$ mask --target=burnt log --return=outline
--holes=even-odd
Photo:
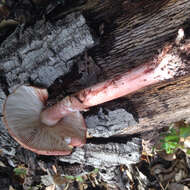
[[[86,5],[79,7],[72,8],[61,15],[77,10],[81,10],[84,14],[90,26],[99,34],[100,44],[87,52],[93,59],[96,64],[101,70],[98,80],[103,81],[114,76],[127,71],[136,66],[153,60],[165,46],[167,42],[170,44],[174,42],[179,28],[184,28],[186,37],[189,38],[189,24],[190,2],[187,0],[178,1],[172,0],[160,0],[156,2],[152,0],[136,1],[125,0],[113,1],[97,1],[89,6],[91,1],[89,0]],[[105,109],[116,111],[120,108],[124,109],[135,117],[138,124],[119,128],[121,130],[126,127],[125,134],[132,134],[139,133],[167,126],[178,120],[189,118],[189,105],[187,99],[189,98],[188,91],[189,87],[188,83],[189,79],[189,57],[188,52],[181,51],[179,47],[174,47],[172,51],[186,66],[186,71],[185,76],[164,82],[118,100],[101,105]],[[92,123],[95,129],[101,128],[101,132],[96,131],[98,135],[89,131],[92,124],[88,123],[88,115],[86,117],[89,133],[93,136],[102,136],[109,132],[109,128],[103,120]],[[68,92],[73,90],[72,84],[66,87]],[[93,108],[91,114],[95,113],[98,118],[98,111]]]
[[[88,136],[93,137],[110,138],[108,137],[114,136],[118,134],[121,134],[125,128],[127,129],[129,128],[137,125],[137,123],[134,118],[133,115],[127,112],[125,107],[119,108],[119,106],[116,107],[118,108],[112,108],[104,106],[102,107],[93,109],[88,113],[85,115],[85,119],[87,126],[87,128]]]
[[[186,0],[178,1],[171,0],[163,1],[138,1],[120,0],[116,2],[112,0],[102,2],[97,2],[90,5],[90,0],[87,4],[77,8],[83,12],[91,28],[93,23],[100,24],[104,23],[104,30],[100,32],[100,44],[96,47],[91,49],[89,52],[95,62],[101,69],[99,80],[103,80],[112,76],[117,75],[135,66],[151,60],[158,54],[158,50],[162,48],[166,42],[174,41],[178,30],[181,27],[187,28],[185,32],[188,38],[188,27],[190,8],[190,2]],[[9,87],[28,82],[34,84],[39,84],[45,86],[49,86],[58,76],[67,74],[71,69],[70,63],[66,64],[70,59],[83,51],[86,47],[90,47],[94,43],[84,19],[80,14],[76,13],[65,17],[53,25],[51,23],[41,24],[45,29],[41,31],[39,27],[40,23],[36,23],[33,30],[31,26],[23,32],[18,28],[1,46],[1,73],[4,77]],[[188,101],[183,101],[188,98],[188,84],[182,78],[175,81],[171,81],[155,86],[135,94],[127,97],[127,101],[115,101],[114,106],[117,109],[118,104],[122,104],[124,109],[131,113],[136,117],[138,124],[131,125],[131,127],[126,126],[128,135],[134,133],[153,129],[157,126],[164,126],[177,120],[188,118]],[[66,50],[62,51],[63,46],[56,49],[56,45],[61,39],[58,37],[57,41],[53,41],[54,37],[59,32],[50,34],[48,38],[52,38],[49,45],[44,41],[35,49],[36,43],[40,41],[44,36],[48,36],[50,30],[55,31],[66,32],[66,26],[70,27],[71,29],[67,36],[75,36],[62,42],[72,46],[73,40],[75,48],[69,48],[74,51],[67,51],[68,46],[65,46]],[[188,56],[182,57],[188,66]],[[107,106],[113,110],[112,104]],[[33,56],[37,51],[39,56]],[[188,81],[188,71],[185,79]],[[77,33],[82,34],[78,39]],[[70,12],[77,10],[72,8]],[[68,9],[65,15],[70,11]],[[86,42],[84,46],[83,40]],[[169,88],[169,92],[165,89]],[[114,135],[117,133],[110,133]]]
[[[168,43],[174,42],[179,28],[184,28],[186,37],[187,39],[189,36],[189,24],[190,2],[187,0],[178,1],[172,0],[147,1],[149,0],[139,1],[119,0],[121,1],[104,1],[104,3],[99,2],[95,7],[88,10],[84,10],[84,13],[92,23],[103,24],[104,28],[100,37],[100,45],[89,51],[90,54],[98,66],[102,69],[102,73],[98,79],[102,81],[106,79],[127,71],[131,68],[149,61],[153,59],[159,52]],[[138,124],[126,128],[125,134],[134,134],[157,129],[166,126],[168,126],[173,122],[189,118],[190,107],[188,100],[190,95],[189,94],[189,56],[187,48],[187,52],[177,52],[177,56],[185,63],[187,71],[184,76],[152,86],[151,87],[113,102],[104,104],[103,107],[113,110],[117,108],[124,108],[136,118]],[[176,53],[175,47],[172,51]]]
[[[153,86],[150,86],[134,94],[134,93],[115,101],[109,102],[101,105],[104,109],[117,111],[121,108],[128,112],[132,113],[138,124],[129,124],[125,122],[126,129],[122,132],[125,134],[136,134],[141,133],[152,130],[156,130],[169,125],[173,123],[181,120],[185,120],[189,121],[189,114],[190,112],[188,98],[189,100],[189,79],[190,81],[189,72],[190,69],[189,64],[189,51],[190,47],[189,40],[185,40],[183,44],[177,45],[166,45],[160,55],[167,49],[168,52],[163,56],[163,60],[165,59],[165,55],[172,55],[170,64],[175,64],[175,62],[182,63],[183,67],[181,71],[179,70],[177,74],[178,76],[173,79],[163,82]],[[101,131],[101,135],[110,127],[105,125],[103,119],[99,123],[94,122],[93,124],[96,125],[95,129],[104,126],[104,130]],[[120,113],[121,117],[125,120],[126,117]],[[125,128],[124,127],[119,129],[121,130]],[[87,123],[88,125],[88,119],[86,119]],[[115,126],[113,123],[111,127]],[[88,129],[90,130],[90,126]]]
[[[68,41],[67,45],[72,46],[73,39],[76,41],[75,47],[80,46],[80,51],[70,53],[65,55],[58,56],[62,49],[60,49],[52,55],[59,61],[54,64],[51,58],[46,59],[40,56],[29,64],[25,65],[28,59],[32,57],[33,50],[37,53],[44,50],[39,45],[37,49],[26,46],[25,42],[30,43],[36,36],[31,33],[35,30],[31,27],[22,32],[22,28],[18,28],[2,45],[0,53],[2,57],[0,64],[1,72],[0,81],[1,87],[4,91],[0,92],[0,105],[4,100],[9,88],[26,82],[37,85],[46,86],[55,89],[58,87],[58,77],[67,75],[72,69],[73,61],[71,59],[93,45],[94,41],[85,22],[81,22],[80,18],[85,19],[79,13],[73,14],[78,16],[64,16],[76,11],[82,11],[88,24],[95,32],[99,38],[99,44],[95,47],[90,49],[88,53],[100,70],[98,81],[102,81],[106,79],[127,71],[133,67],[150,61],[154,59],[164,47],[166,43],[174,44],[175,39],[179,28],[184,28],[185,32],[185,39],[189,39],[189,32],[190,4],[189,0],[161,0],[157,1],[153,0],[134,1],[128,0],[114,0],[96,1],[90,5],[91,0],[89,0],[88,4],[68,9],[54,18],[64,19],[60,21],[64,26],[48,23],[46,32],[48,33],[49,29],[65,31],[68,18],[71,18],[71,26],[79,27],[79,33],[72,33],[75,37]],[[57,158],[63,162],[78,163],[88,165],[92,165],[96,167],[112,166],[116,167],[121,164],[129,164],[138,162],[140,157],[140,141],[126,137],[125,136],[159,129],[181,119],[188,119],[190,114],[189,91],[190,87],[189,50],[188,40],[186,40],[179,45],[175,44],[171,50],[175,55],[179,57],[186,67],[185,75],[184,73],[176,78],[147,88],[136,93],[91,109],[90,111],[84,114],[88,128],[88,133],[92,137],[83,148],[76,148],[70,156],[62,157]],[[34,160],[41,158],[32,153],[19,147],[17,143],[12,140],[5,129],[0,128],[0,150],[10,159],[13,167],[19,162],[23,162],[27,165],[32,158],[32,165],[38,167]],[[69,92],[74,92],[73,84],[68,84],[65,89]],[[15,54],[21,50],[27,53],[28,58],[26,60],[22,57],[22,53]],[[47,77],[42,77],[48,68],[51,68],[46,72],[50,74],[50,80],[46,81]],[[10,51],[8,56],[4,56],[4,52],[7,47]],[[21,39],[21,47],[13,49]],[[29,41],[22,39],[24,33]],[[9,46],[8,39],[15,43]],[[58,67],[58,72],[50,70]],[[13,61],[11,63],[6,65],[6,61]],[[116,159],[110,161],[110,157],[115,157]],[[89,76],[82,78],[88,81]],[[52,41],[53,47],[57,43]],[[81,34],[79,41],[77,35]],[[50,48],[51,54],[55,52]],[[83,44],[83,39],[88,42]],[[85,87],[90,85],[85,82]],[[43,55],[46,55],[48,51],[45,51]],[[105,137],[103,138],[93,138],[95,137]],[[81,88],[84,84],[81,82]],[[60,89],[56,91],[60,93]]]
[[[95,62],[101,69],[99,80],[104,80],[118,74],[128,70],[135,66],[151,60],[157,54],[159,49],[163,47],[165,43],[174,40],[180,27],[187,28],[185,32],[188,37],[188,26],[190,9],[190,2],[186,0],[179,1],[169,0],[165,1],[161,0],[156,2],[152,0],[150,1],[138,1],[120,0],[116,2],[112,0],[106,2],[97,1],[91,4],[90,1],[79,7],[69,9],[62,15],[67,14],[73,11],[79,10],[83,12],[89,24],[93,28],[94,23],[97,25],[95,30],[99,24],[104,24],[104,29],[100,33],[100,44],[96,47],[91,49],[89,52]],[[36,58],[40,64],[36,65],[36,60],[33,60],[27,67],[26,64],[27,56],[23,58],[21,53],[19,51],[17,55],[13,54],[16,61],[18,66],[13,65],[10,60],[7,63],[1,64],[1,73],[4,74],[7,82],[10,87],[16,84],[20,84],[24,82],[28,82],[34,84],[39,84],[45,86],[49,86],[58,76],[67,74],[70,70],[66,67],[71,64],[70,63],[66,65],[65,61],[69,60],[68,55],[78,55],[72,52],[66,55],[66,58],[61,58],[57,55],[57,59],[61,59],[58,64],[52,65],[51,58],[43,59],[43,55]],[[151,103],[156,101],[147,97],[141,93],[133,96],[128,96],[129,104],[126,109],[131,113],[136,113],[138,121],[143,121],[142,127],[147,125],[145,119],[141,119],[142,116],[151,117],[149,113],[156,116],[157,112],[155,111],[146,110]],[[31,41],[34,36],[31,31],[35,31],[29,28],[23,35],[23,39],[29,36],[28,31],[31,35]],[[16,47],[11,44],[9,47],[11,53],[16,50],[11,48]],[[64,17],[62,22],[67,24],[68,20],[68,17]],[[162,96],[164,92],[161,87],[158,96]],[[2,48],[7,48],[5,45],[9,39],[8,39],[2,44]],[[164,115],[166,109],[162,108],[160,112]],[[163,123],[162,119],[158,120],[153,123]],[[165,105],[159,105],[160,101],[157,101],[157,106],[159,108]],[[147,113],[141,113],[140,106],[144,107],[143,111]],[[5,62],[4,54],[2,54],[2,62]],[[94,43],[92,39],[88,41],[91,45]],[[22,50],[27,47],[23,46],[17,51]],[[146,98],[148,102],[144,105],[142,105]],[[176,106],[173,107],[170,105],[171,110],[175,110]],[[84,34],[90,34],[85,29]],[[51,29],[54,27],[50,24],[48,24],[52,27],[46,28]],[[83,28],[79,31],[83,34]],[[83,47],[79,53],[83,51],[85,47]],[[33,51],[27,51],[31,55]],[[170,116],[170,122],[173,122],[172,118]],[[137,125],[141,128],[141,122]],[[84,23],[79,25],[84,27]],[[169,121],[163,125],[168,125]],[[81,23],[80,17],[78,22]],[[68,43],[72,42],[71,38]],[[141,100],[139,105],[138,99]],[[61,14],[57,17],[61,18]],[[16,38],[14,34],[12,38]],[[22,42],[22,38],[18,39]],[[35,52],[39,51],[39,48],[35,51]],[[52,53],[51,49],[47,49]],[[186,57],[186,61],[188,61],[188,57]],[[167,98],[171,100],[171,96]],[[181,109],[179,105],[177,109]],[[146,118],[147,123],[150,122]],[[76,22],[72,25],[77,25]],[[61,61],[61,67],[59,64]],[[37,32],[38,30],[34,27]]]
[[[56,78],[61,75],[63,76],[70,72],[72,63],[70,59],[83,51],[86,47],[90,47],[94,42],[85,23],[84,18],[78,13],[70,15],[65,17],[69,13],[78,10],[84,13],[88,24],[99,34],[100,42],[95,48],[91,48],[88,52],[101,70],[101,72],[98,80],[101,81],[128,70],[132,67],[152,60],[164,46],[166,42],[173,42],[176,37],[178,29],[183,27],[187,38],[189,34],[188,29],[190,6],[190,2],[186,0],[178,1],[171,0],[149,1],[131,1],[127,0],[111,1],[107,0],[103,2],[97,1],[91,5],[90,1],[79,7],[68,9],[66,12],[58,14],[57,18],[61,18],[64,14],[63,18],[53,25],[50,23],[43,24],[44,30],[43,34],[40,33],[39,22],[35,25],[33,30],[30,26],[23,32],[18,28],[1,46],[1,73],[9,87],[23,83],[39,84],[45,86],[49,86],[52,82],[56,89],[57,83]],[[120,128],[114,128],[112,123],[112,129],[102,120],[95,123],[90,123],[89,118],[94,116],[86,116],[86,119],[90,135],[96,137],[108,137],[122,132],[120,131],[126,128],[125,134],[131,134],[138,133],[166,126],[177,120],[188,118],[189,109],[188,98],[188,74],[189,69],[187,68],[186,77],[175,80],[168,81],[162,84],[156,85],[135,94],[127,96],[126,98],[102,105],[107,109],[116,112],[121,108],[133,114],[139,124],[120,125]],[[80,46],[79,51],[65,51],[60,48],[57,52],[54,50],[57,42],[51,41],[51,47],[43,48],[47,44],[44,42],[36,49],[31,46],[34,39],[41,40],[40,36],[47,36],[49,30],[66,32],[66,25],[74,29],[65,36],[72,35],[77,36],[63,42],[69,45],[73,40],[76,41],[75,46]],[[184,57],[182,52],[177,52],[178,55],[188,67],[189,58],[188,55]],[[33,52],[38,53],[43,50],[43,54],[33,58],[31,64],[26,64],[27,60],[33,56]],[[53,57],[59,62],[52,63],[52,56],[46,57],[49,51],[51,56],[54,51]],[[103,28],[100,32],[98,26],[104,24]],[[78,40],[77,33],[78,31],[81,35]],[[101,125],[106,130],[102,133]],[[118,122],[123,123],[127,120],[124,119]],[[26,51],[26,56],[23,57],[23,51]],[[88,43],[83,46],[83,40]],[[66,90],[74,91],[69,89],[69,84]],[[96,132],[92,132],[94,127]],[[77,32],[73,30],[78,28]],[[92,113],[98,114],[92,110]],[[115,126],[120,124],[116,122]],[[95,22],[96,26],[92,26]],[[53,38],[53,34],[49,36]],[[7,43],[10,39],[11,43]]]
[[[148,131],[162,129],[160,128],[171,126],[169,125],[173,123],[181,120],[185,120],[189,121],[190,107],[189,99],[190,97],[189,88],[190,90],[190,79],[189,75],[172,81],[168,81],[167,83],[155,85],[156,86],[141,91],[135,94],[132,94],[126,97],[124,97],[119,100],[110,102],[102,105],[104,109],[110,110],[125,109],[133,115],[137,122],[137,124],[126,125],[126,129],[121,134],[134,134],[143,133]],[[97,128],[102,125],[98,122]],[[104,131],[108,130],[106,126]],[[119,129],[121,130],[125,128]]]

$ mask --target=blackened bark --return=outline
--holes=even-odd
[[[37,22],[34,26],[29,27],[25,29],[21,27],[17,27],[14,33],[10,36],[1,44],[0,49],[0,68],[1,74],[3,74],[9,87],[9,88],[16,85],[20,85],[24,83],[29,83],[34,85],[38,85],[46,87],[50,86],[56,78],[69,72],[73,64],[70,60],[75,56],[81,53],[87,48],[94,46],[94,40],[91,34],[83,16],[79,13],[74,13],[62,19],[53,24],[42,20]]]

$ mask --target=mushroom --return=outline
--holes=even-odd
[[[179,71],[183,68],[183,64],[180,57],[169,52],[173,46],[166,46],[158,57],[158,58],[154,60],[143,65],[141,65],[127,72],[122,75],[97,84],[88,88],[82,90],[72,95],[65,98],[56,104],[49,108],[44,110],[41,114],[41,121],[46,124],[50,126],[55,124],[69,112],[84,111],[93,106],[101,104],[126,95],[134,92],[145,87],[149,86],[167,79],[170,79],[177,75]]]
[[[127,72],[120,76],[115,77],[106,81],[82,90],[70,96],[68,96],[56,104],[50,107],[45,109],[45,103],[48,97],[46,90],[33,87],[25,86],[20,87],[8,97],[4,106],[4,121],[11,135],[22,145],[26,148],[40,154],[53,155],[66,155],[71,153],[73,146],[81,146],[85,143],[86,133],[86,126],[83,117],[79,111],[87,111],[88,108],[126,95],[148,86],[175,77],[179,72],[183,72],[183,63],[180,57],[170,52],[172,45],[167,45],[156,59],[139,66]]]
[[[4,123],[12,137],[24,147],[30,150],[39,154],[48,155],[67,155],[71,153],[73,146],[81,146],[85,143],[86,135],[86,126],[83,117],[79,111],[73,112],[69,112],[61,119],[54,125],[49,126],[41,122],[40,118],[40,114],[45,107],[46,99],[47,101],[48,95],[47,90],[29,86],[19,86],[13,93],[8,96],[4,105],[3,116],[4,114]]]

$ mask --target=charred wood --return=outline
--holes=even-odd
[[[31,83],[34,85],[39,85],[48,87],[53,83],[56,78],[69,72],[72,66],[72,61],[69,61],[74,57],[81,53],[87,48],[94,46],[94,40],[91,34],[83,16],[79,13],[75,13],[71,15],[68,15],[65,19],[57,21],[54,25],[49,22],[39,21],[32,27],[32,26],[24,30],[22,27],[17,27],[14,33],[10,36],[1,44],[0,51],[0,69],[6,78],[7,84],[11,87],[25,83]]]
[[[126,109],[122,108],[120,108],[112,110],[106,109],[106,107],[105,107],[98,109],[94,109],[87,115],[85,120],[88,127],[87,129],[89,137],[102,137],[106,138],[122,133],[124,129],[130,128],[131,126],[135,126],[137,123],[133,117],[133,115],[127,112]]]
[[[82,148],[76,148],[71,155],[62,157],[58,160],[65,162],[73,163],[77,163],[94,166],[95,167],[100,168],[116,166],[123,164],[133,164],[139,162],[140,157],[141,153],[141,143],[140,139],[136,138],[133,138],[132,140],[125,143],[118,143],[98,144],[87,144]]]

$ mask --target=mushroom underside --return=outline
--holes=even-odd
[[[28,86],[19,86],[13,93],[9,95],[4,105],[4,118],[5,124],[8,130],[12,137],[24,147],[39,154],[50,155],[66,155],[71,153],[73,146],[80,146],[85,144],[86,132],[86,128],[84,120],[82,114],[78,111],[69,113],[53,126],[48,126],[41,122],[40,118],[40,114],[45,107],[45,103],[48,97],[46,90]]]

